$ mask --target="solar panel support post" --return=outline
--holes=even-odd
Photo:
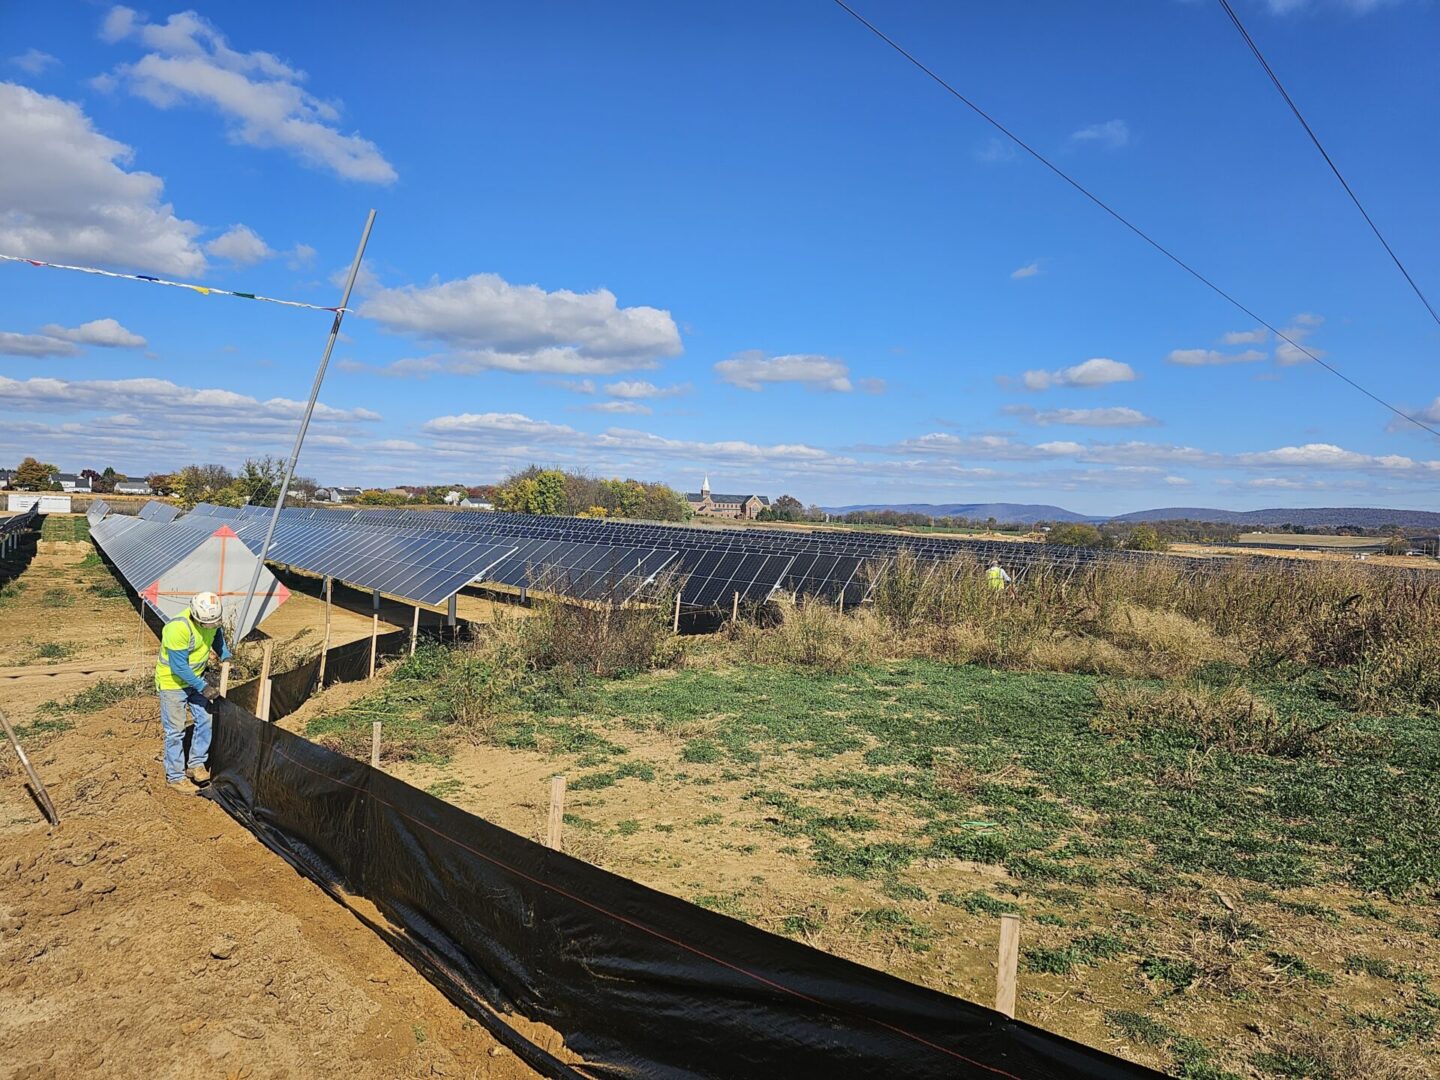
[[[356,279],[376,216],[376,211],[372,208],[368,213],[359,243],[347,277],[341,301],[337,309],[322,357],[318,366],[312,388],[282,480],[249,587],[244,596],[237,626],[246,626],[263,567],[268,556],[281,510],[284,504],[308,427],[315,408],[326,371]]]
[[[325,607],[324,618],[324,634],[319,664],[317,688],[324,690],[325,685],[325,673],[331,634],[331,612],[333,579],[327,575],[324,580]]]
[[[370,643],[369,660],[369,677],[373,679],[375,672],[377,655],[378,633],[379,613],[376,611],[372,613],[372,631]]]
[[[673,620],[673,632],[678,635],[680,626],[681,604],[681,594],[677,589],[675,600]]]
[[[414,607],[410,644],[410,654],[413,658],[416,652],[418,633],[418,628],[420,617],[420,609],[418,605]]]
[[[447,609],[447,621],[451,634],[452,640],[458,635],[457,618],[457,595],[452,594],[449,598]]]
[[[739,592],[736,590],[733,594],[732,607],[732,622],[738,622],[739,606]]]

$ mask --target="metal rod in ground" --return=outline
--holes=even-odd
[[[380,763],[380,756],[382,729],[382,721],[377,720],[372,722],[372,738],[370,759],[370,763],[372,767],[378,768]]]
[[[1019,918],[1014,915],[1001,915],[1000,920],[1000,934],[997,967],[996,1000],[995,1009],[1010,1019],[1014,1017],[1017,992],[1017,978],[1019,943]]]
[[[0,712],[0,724],[27,774],[32,787],[44,813],[51,825],[58,826],[59,818],[48,793],[20,743],[11,725],[2,712]]]
[[[554,850],[561,850],[566,780],[562,775],[552,778],[545,845]]]
[[[332,352],[340,331],[344,310],[348,305],[353,288],[376,216],[375,210],[371,209],[368,214],[359,244],[347,277],[342,299],[333,321],[331,330],[312,387],[291,454],[287,462],[280,489],[276,499],[249,586],[243,598],[237,628],[245,626],[263,568],[269,552],[280,513],[285,501],[303,443],[318,397]]]
[[[326,576],[324,580],[325,607],[324,628],[324,636],[320,658],[317,685],[322,691],[325,687],[325,675],[331,632],[332,577]]]

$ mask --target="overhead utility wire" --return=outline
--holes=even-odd
[[[1243,313],[1353,388],[1402,419],[1440,438],[1440,431],[1424,421],[1405,412],[1358,383],[1255,312],[1149,235],[1023,140],[842,0],[833,1],[873,34],[941,87],[1065,182],[1153,248]]]
[[[1385,238],[1310,126],[1247,30],[1228,0],[1218,1],[1269,78],[1374,234],[1436,323],[1440,325],[1440,315]]]

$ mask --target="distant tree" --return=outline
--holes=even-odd
[[[174,492],[176,484],[174,477],[170,474],[160,473],[154,473],[146,477],[146,483],[155,495],[168,496]]]
[[[505,485],[498,494],[500,508],[515,512],[542,515],[555,515],[563,513],[566,508],[566,475],[558,470],[537,470],[532,474]]]
[[[1398,534],[1390,537],[1385,546],[1386,552],[1390,554],[1402,554],[1411,548],[1409,538],[1402,534]]]
[[[210,502],[229,506],[240,505],[240,489],[230,471],[225,466],[214,464],[200,465],[188,465],[173,476],[173,492],[184,508],[189,509],[200,502]]]
[[[1141,524],[1132,530],[1125,542],[1124,546],[1130,550],[1150,552],[1160,552],[1168,549],[1168,544],[1154,527],[1148,524]]]
[[[314,501],[319,486],[316,480],[310,477],[293,476],[290,487],[290,493],[287,497],[287,504],[306,505]]]
[[[40,462],[35,457],[26,457],[14,471],[11,482],[15,488],[23,490],[51,490],[53,479],[59,471],[55,465]]]
[[[1081,523],[1069,523],[1054,527],[1047,537],[1048,543],[1060,546],[1098,548],[1104,546],[1105,540],[1099,529],[1092,525]]]
[[[93,489],[102,493],[113,493],[117,484],[128,479],[126,475],[118,472],[111,466],[107,466],[100,475],[99,480],[91,482]]]
[[[763,521],[773,521],[794,522],[803,520],[805,516],[805,507],[797,498],[787,494],[783,494],[772,501],[770,505],[759,512],[757,519]]]
[[[234,498],[238,503],[262,506],[273,506],[278,497],[284,474],[285,462],[271,455],[245,459],[239,474],[231,482]]]
[[[375,489],[368,489],[361,492],[354,500],[357,504],[363,505],[392,507],[406,505],[410,500],[409,496],[400,492]]]
[[[80,479],[89,479],[92,492],[106,492],[113,491],[113,485],[108,487],[104,486],[104,479],[101,473],[93,469],[88,468],[83,470],[78,474]]]

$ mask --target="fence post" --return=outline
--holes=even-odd
[[[372,735],[370,759],[370,763],[372,767],[378,768],[380,763],[380,755],[382,731],[382,722],[377,720],[372,723]]]
[[[1000,934],[997,967],[996,998],[995,1009],[1007,1017],[1014,1018],[1017,989],[1017,977],[1019,942],[1019,918],[1015,915],[1001,915],[1000,920]]]
[[[264,722],[269,722],[270,718],[271,705],[272,679],[267,677],[261,681],[259,689],[259,700],[257,710],[257,717]]]
[[[458,636],[457,613],[457,595],[451,595],[448,601],[447,610],[447,622],[450,629],[452,641]]]
[[[561,846],[566,782],[565,777],[563,775],[552,778],[545,845],[554,850],[561,850]]]
[[[418,605],[414,609],[412,625],[412,630],[410,642],[410,656],[414,656],[416,652],[418,633],[418,626],[420,618],[420,609]]]
[[[378,638],[378,629],[379,613],[377,611],[372,614],[372,632],[370,644],[369,661],[369,668],[368,677],[373,678],[375,673],[376,665]]]
[[[681,607],[681,593],[677,590],[675,601],[675,605],[673,621],[673,632],[678,635],[680,623]]]
[[[739,592],[737,591],[733,593],[732,610],[732,622],[738,622],[739,602]]]
[[[227,696],[230,676],[232,666],[230,661],[223,661],[220,668],[219,692],[219,696],[223,697]]]
[[[325,676],[331,632],[331,612],[333,579],[327,575],[324,582],[325,604],[324,627],[324,636],[319,664],[318,681],[318,688],[323,690],[325,686]]]
[[[257,715],[263,720],[268,720],[269,714],[268,692],[273,650],[273,639],[267,639],[262,646],[262,659],[257,700]],[[264,711],[259,711],[262,706]]]

